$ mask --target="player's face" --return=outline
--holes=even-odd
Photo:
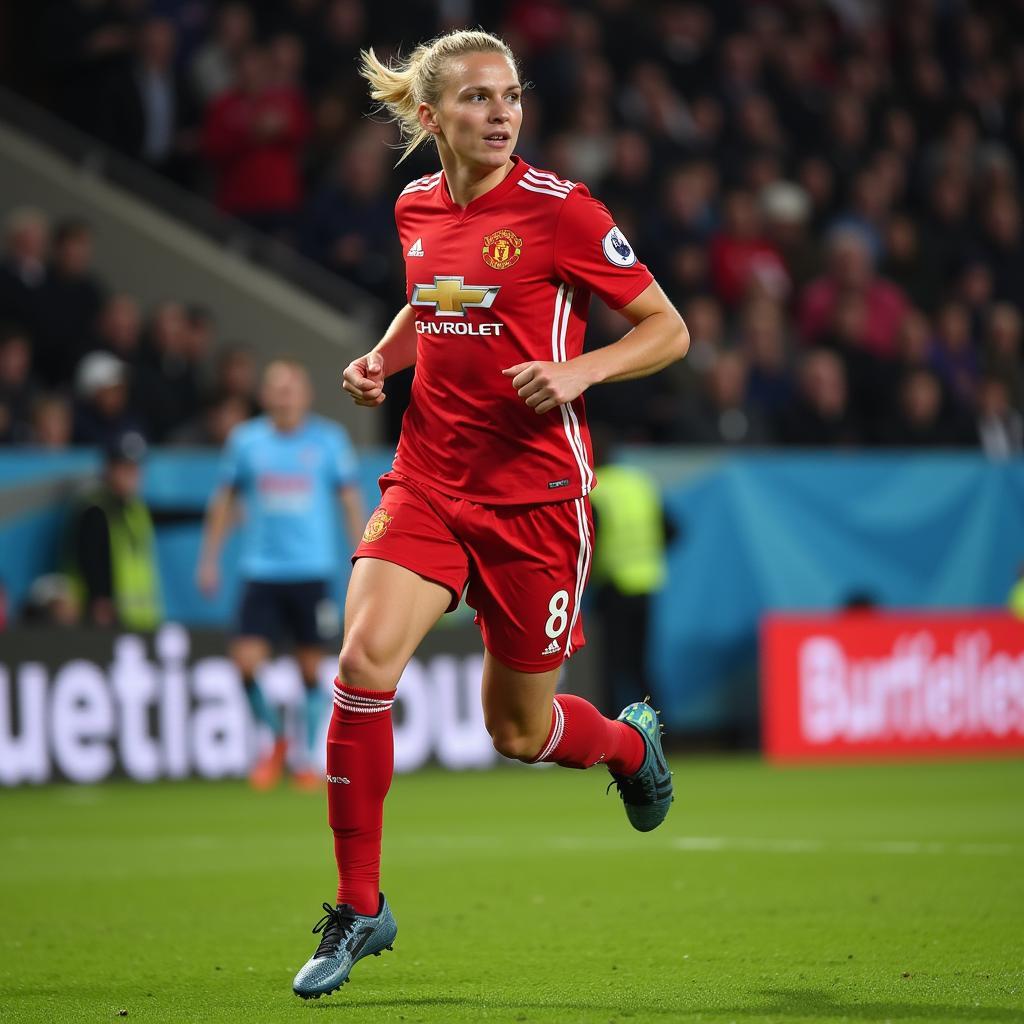
[[[269,368],[264,381],[262,397],[265,410],[275,422],[284,426],[291,426],[299,422],[309,408],[311,396],[309,384],[305,374],[291,367],[278,364]]]
[[[432,112],[438,135],[439,145],[446,147],[459,162],[496,169],[504,165],[513,153],[522,122],[521,94],[522,89],[515,72],[504,55],[493,53],[475,53],[449,62],[449,76],[439,104]]]

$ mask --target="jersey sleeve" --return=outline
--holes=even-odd
[[[653,281],[653,276],[637,256],[631,245],[616,226],[610,213],[604,204],[593,198],[585,187],[577,186],[565,199],[555,232],[554,263],[557,275],[570,284],[594,291],[611,309],[619,309],[633,300]]]
[[[242,488],[244,481],[243,440],[240,429],[236,427],[232,430],[227,439],[220,458],[219,477],[221,485],[237,491]]]
[[[358,462],[354,448],[346,431],[341,426],[331,431],[332,440],[330,466],[330,470],[332,482],[336,487],[343,487],[355,484],[357,480],[358,470]]]

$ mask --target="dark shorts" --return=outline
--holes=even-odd
[[[260,637],[275,645],[285,633],[298,646],[321,647],[337,634],[337,608],[327,595],[326,583],[323,579],[293,582],[250,581],[246,583],[240,609],[237,635]]]

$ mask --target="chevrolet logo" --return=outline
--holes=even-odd
[[[412,305],[434,307],[438,316],[465,316],[465,307],[490,308],[501,286],[465,285],[463,276],[435,276],[433,284],[415,284],[411,301]]]

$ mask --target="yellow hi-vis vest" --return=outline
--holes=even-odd
[[[1015,583],[1010,592],[1008,600],[1008,607],[1011,613],[1020,619],[1024,619],[1024,577]]]
[[[624,595],[635,595],[654,592],[662,586],[666,578],[664,529],[660,496],[657,486],[648,474],[638,469],[622,465],[604,465],[597,470],[598,487],[591,493],[590,498],[598,517],[593,569],[594,582],[598,584],[609,582]]]
[[[137,497],[120,504],[104,491],[90,495],[80,507],[84,510],[94,504],[104,511],[109,531],[113,599],[120,625],[131,630],[152,630],[162,621],[163,613],[156,559],[155,535],[150,514],[145,504]],[[84,597],[86,591],[79,567],[75,565],[72,576],[76,589]]]

